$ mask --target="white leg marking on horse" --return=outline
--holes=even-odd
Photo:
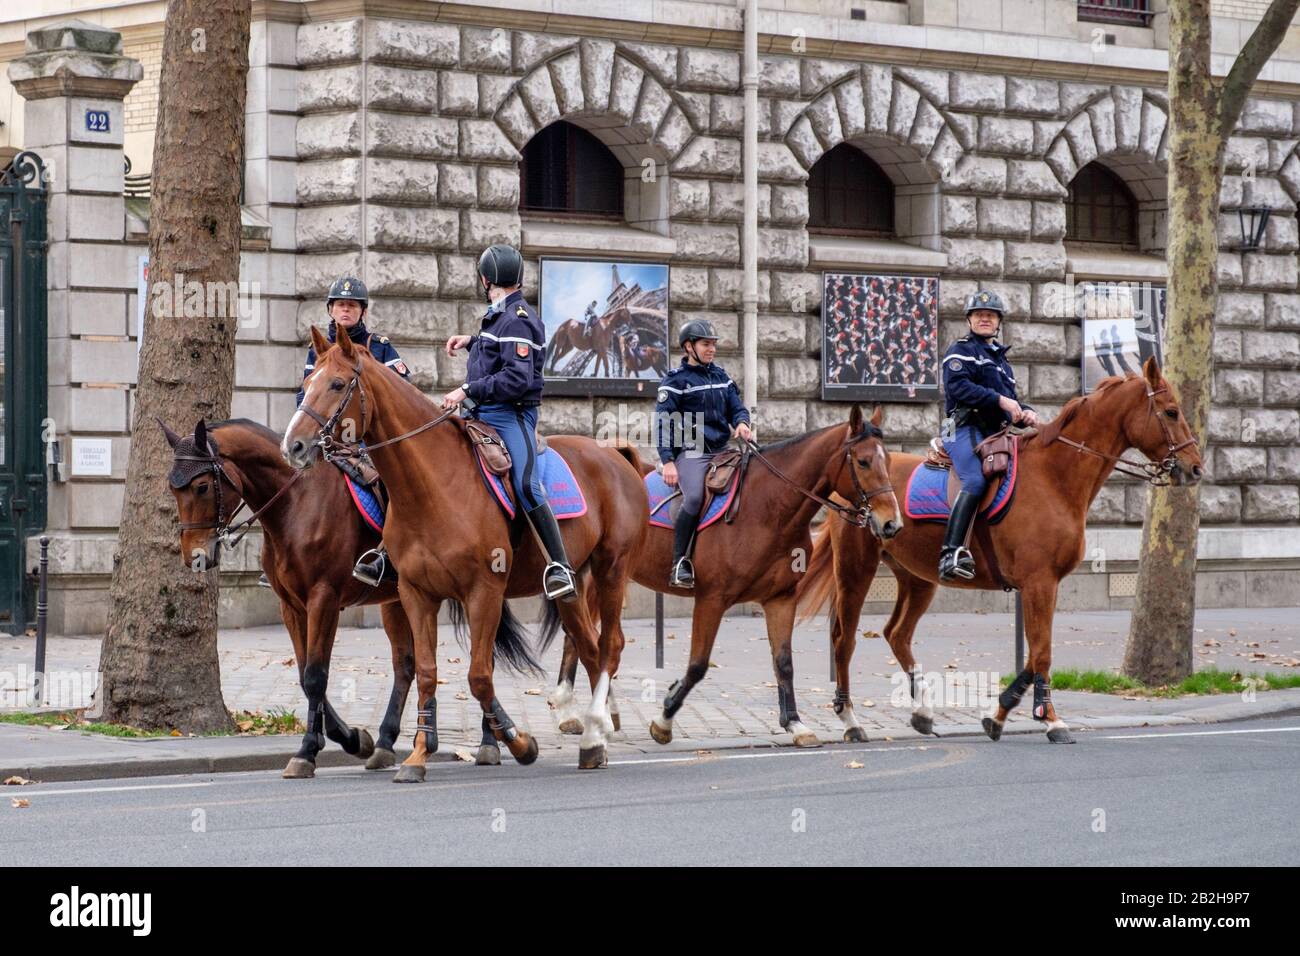
[[[661,713],[652,717],[652,722],[662,730],[671,732],[674,718],[666,717]]]
[[[1044,730],[1049,732],[1058,729],[1068,729],[1066,723],[1060,719],[1056,719],[1047,723]]]
[[[807,726],[800,721],[796,720],[792,720],[788,725],[786,729],[796,738],[805,735],[810,735],[814,736]]]
[[[839,715],[843,724],[846,729],[855,728],[860,728],[860,724],[856,716],[851,703],[846,703]]]
[[[609,676],[607,672],[602,672],[592,693],[592,704],[584,722],[584,732],[580,740],[580,748],[591,749],[605,744],[606,726],[612,727],[606,706],[606,701],[609,685]]]
[[[570,719],[582,720],[577,706],[573,683],[566,678],[558,682],[548,701],[556,711],[559,723],[563,723]]]
[[[931,690],[918,663],[916,667],[911,673],[912,679],[912,686],[916,689],[913,699],[913,714],[922,718],[933,718],[933,713],[930,706]]]

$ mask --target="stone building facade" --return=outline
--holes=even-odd
[[[247,114],[244,277],[262,290],[255,315],[240,331],[233,412],[282,430],[292,413],[309,323],[324,323],[323,293],[340,273],[362,275],[374,295],[371,325],[393,338],[422,390],[439,393],[463,381],[464,363],[439,351],[448,335],[474,328],[483,309],[473,275],[477,253],[490,242],[520,243],[527,261],[526,286],[535,289],[539,256],[587,255],[671,262],[670,327],[705,317],[721,330],[719,361],[741,381],[742,66],[740,13],[731,3],[558,1],[508,12],[490,4],[386,4],[320,2],[256,4]],[[1168,115],[1163,2],[1145,24],[1100,25],[1080,18],[1076,3],[1006,0],[1002,3],[764,0],[760,17],[758,403],[755,416],[765,441],[845,420],[849,406],[820,400],[820,275],[824,270],[940,275],[941,350],[963,332],[962,301],[977,289],[997,290],[1010,307],[1004,330],[1022,392],[1049,415],[1081,390],[1080,320],[1057,304],[1071,284],[1095,279],[1163,282]],[[1289,38],[1249,102],[1229,148],[1223,198],[1214,406],[1208,433],[1198,588],[1203,605],[1292,604],[1300,590],[1300,293],[1297,289],[1300,107],[1300,47]],[[84,435],[113,438],[113,476],[50,485],[55,629],[74,634],[101,628],[127,452],[135,355],[136,266],[146,224],[123,207],[119,182],[106,173],[79,198],[95,215],[70,217],[52,253],[50,303],[51,412],[62,440]],[[623,224],[520,214],[520,152],[537,132],[563,119],[603,141],[627,172]],[[894,185],[894,237],[829,236],[809,229],[808,174],[824,153],[845,142],[868,154]],[[1062,586],[1062,607],[1121,607],[1130,602],[1146,487],[1116,478],[1104,486],[1090,513],[1089,561]],[[1079,170],[1096,162],[1122,179],[1138,206],[1138,248],[1119,252],[1066,241],[1066,196]],[[250,536],[222,591],[225,623],[278,621],[269,593],[253,589],[258,543]],[[544,407],[543,430],[591,434],[619,415],[620,399],[550,398]],[[896,448],[918,450],[939,427],[939,403],[887,405],[885,432]],[[1236,209],[1271,209],[1263,245],[1243,253]],[[1007,608],[1005,595],[941,594],[946,608]],[[1216,14],[1254,16],[1247,0],[1225,0]],[[28,118],[24,144],[38,151],[61,144],[40,141]],[[1036,16],[1046,25],[1033,37],[1011,32]],[[868,600],[888,602],[892,583],[882,578]],[[1223,32],[1250,32],[1229,18]],[[631,612],[649,607],[637,593]]]

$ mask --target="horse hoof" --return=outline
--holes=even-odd
[[[515,740],[510,743],[509,748],[511,753],[520,765],[529,765],[536,761],[539,751],[538,745],[534,737],[529,734],[520,731]]]
[[[845,729],[843,736],[844,742],[868,742],[868,737],[865,731],[860,727],[850,727]]]
[[[426,767],[420,764],[410,764],[404,763],[399,768],[393,778],[393,783],[420,783],[424,782],[426,773]]]
[[[618,711],[611,714],[611,720],[613,732],[619,732],[621,729],[621,720]]]
[[[368,770],[380,770],[389,768],[395,765],[396,762],[394,750],[383,748],[376,748],[367,761],[365,767]]]
[[[932,735],[934,723],[932,717],[913,713],[910,722],[913,729],[920,734],[926,736]]]
[[[475,760],[476,765],[485,766],[498,766],[501,762],[499,747],[493,744],[483,744],[478,751]]]
[[[370,733],[365,728],[358,728],[358,749],[353,756],[364,760],[369,758],[375,753],[375,743]]]
[[[1003,724],[999,723],[991,718],[986,717],[982,719],[982,727],[991,740],[996,741],[1000,739],[1003,729]]]
[[[817,748],[823,745],[820,739],[814,734],[810,732],[797,735],[794,738],[794,746],[802,748]]]
[[[316,768],[314,762],[301,757],[292,757],[286,766],[282,774],[283,779],[308,779],[314,777]]]
[[[599,745],[592,748],[580,748],[578,769],[599,769],[607,766],[608,760],[605,746]]]
[[[1051,729],[1047,733],[1047,738],[1051,743],[1060,744],[1074,744],[1076,741],[1065,727]]]
[[[671,742],[673,736],[671,728],[665,729],[661,728],[656,722],[652,721],[649,726],[650,735],[657,743],[666,745]]]
[[[584,731],[582,723],[578,718],[568,718],[560,723],[559,730],[562,734],[575,735],[581,735]]]

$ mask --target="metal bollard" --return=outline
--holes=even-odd
[[[42,706],[46,697],[45,684],[46,634],[47,622],[48,547],[50,539],[47,535],[42,535],[39,540],[40,547],[36,645],[35,676],[37,696],[36,705]]]
[[[662,593],[655,592],[655,622],[656,644],[656,669],[662,669],[664,665],[664,598]]]

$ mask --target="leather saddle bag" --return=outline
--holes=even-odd
[[[992,478],[1005,474],[1009,467],[1018,437],[1005,429],[992,435],[980,442],[976,449],[981,461],[982,474],[987,478]]]
[[[477,420],[466,420],[466,431],[485,468],[492,474],[500,476],[510,473],[512,464],[510,454],[498,432],[488,424]]]
[[[742,452],[738,449],[728,449],[715,455],[711,461],[705,477],[705,486],[707,490],[715,495],[725,494],[729,488],[742,459]]]

